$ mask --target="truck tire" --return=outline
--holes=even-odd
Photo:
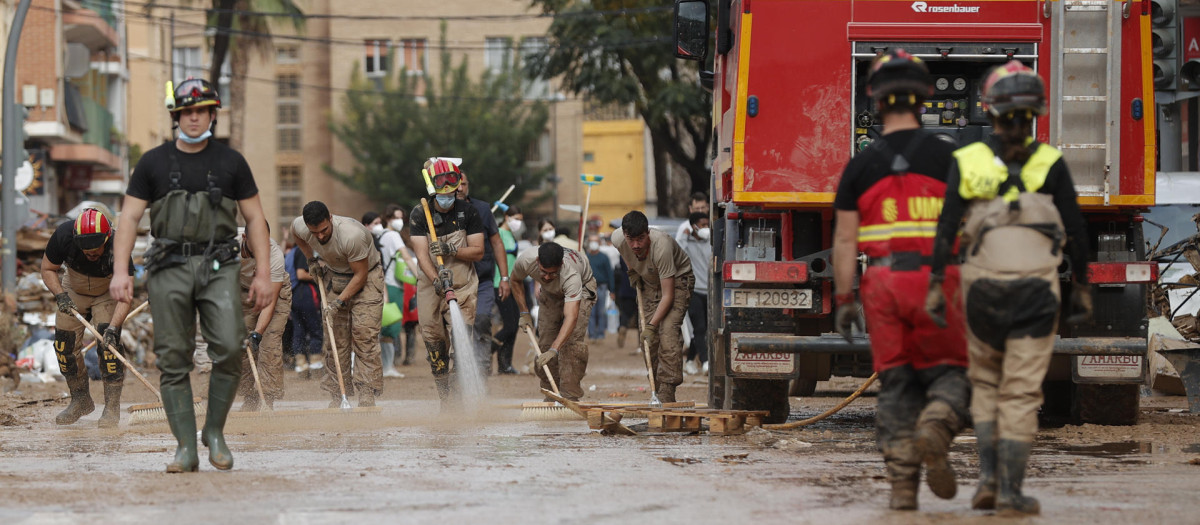
[[[809,379],[796,379],[791,381],[789,393],[789,397],[805,397],[812,396],[815,392],[817,381]]]
[[[714,409],[724,409],[727,376],[721,375],[710,374],[708,398],[708,407]]]
[[[732,381],[731,402],[731,408],[735,410],[761,410],[768,411],[769,415],[764,419],[764,423],[784,423],[790,415],[790,406],[788,397],[789,381],[785,380],[765,380],[726,378],[727,381]]]
[[[1140,384],[1076,384],[1073,411],[1073,417],[1079,424],[1118,425],[1136,425],[1140,414]]]

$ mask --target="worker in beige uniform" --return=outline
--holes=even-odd
[[[473,263],[482,259],[484,251],[485,231],[477,210],[470,203],[456,198],[456,191],[462,179],[461,169],[452,161],[438,158],[426,162],[424,169],[429,173],[434,192],[429,202],[428,219],[424,208],[419,204],[410,215],[411,247],[418,260],[421,271],[417,272],[417,298],[420,333],[427,349],[429,361],[443,410],[455,409],[455,398],[450,379],[449,297],[456,299],[466,325],[472,326],[475,318],[478,277]],[[432,220],[437,241],[433,241],[428,220]],[[473,356],[455,356],[456,359],[469,359]],[[436,257],[441,257],[442,267],[438,267]]]
[[[649,354],[659,400],[664,403],[675,402],[675,389],[682,381],[683,351],[682,324],[689,304],[695,281],[690,258],[669,234],[649,228],[648,219],[642,212],[632,211],[623,216],[621,228],[613,232],[611,240],[629,269],[628,274],[632,287],[641,293],[641,316],[645,321],[645,328],[642,333],[643,347]]]
[[[538,357],[536,371],[543,389],[551,390],[551,384],[542,367],[547,365],[564,398],[578,401],[584,394],[580,383],[586,372],[588,349],[586,338],[588,319],[596,300],[596,281],[593,276],[589,260],[574,250],[564,248],[556,243],[544,243],[535,250],[526,250],[517,257],[511,276],[518,284],[531,275],[541,286],[539,300],[538,346],[545,351]],[[528,309],[523,286],[515,286],[510,289],[520,310],[520,328],[532,327],[533,319]]]
[[[249,293],[256,269],[256,256],[244,235],[241,247],[240,279],[245,326],[249,334],[246,343],[247,352],[242,359],[242,368],[244,372],[251,370],[249,361],[251,354],[255,361],[255,366],[267,408],[271,409],[275,400],[281,399],[283,395],[283,355],[282,338],[291,309],[292,295],[289,276],[286,270],[283,251],[274,239],[270,239],[270,259],[271,281],[273,293],[271,303],[260,311],[254,312]],[[239,385],[239,392],[243,397],[242,411],[256,411],[262,409],[253,373],[243,373]]]
[[[294,219],[292,226],[296,243],[309,262],[309,274],[324,284],[325,293],[323,314],[333,332],[327,330],[324,342],[326,373],[321,387],[332,395],[330,409],[340,406],[341,397],[332,347],[335,341],[347,396],[358,393],[358,407],[375,407],[375,398],[382,393],[383,380],[379,335],[381,328],[385,289],[380,252],[375,248],[373,234],[356,219],[342,216],[332,216],[323,201],[311,201],[304,206],[301,217]]]

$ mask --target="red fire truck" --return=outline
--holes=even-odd
[[[1050,111],[1034,124],[1037,139],[1063,150],[1089,223],[1090,271],[1096,314],[1085,326],[1062,326],[1046,385],[1046,410],[1084,422],[1127,424],[1136,421],[1146,352],[1145,288],[1157,276],[1157,268],[1146,260],[1140,212],[1155,203],[1156,138],[1150,0],[1017,0],[1000,2],[977,0],[715,0],[686,0],[677,0],[675,8],[676,55],[702,61],[712,52],[712,70],[700,73],[702,83],[711,83],[713,100],[712,209],[714,265],[710,283],[710,406],[728,408],[769,410],[775,422],[788,418],[788,397],[813,394],[816,382],[835,376],[868,377],[872,371],[867,335],[849,344],[834,333],[831,252],[834,195],[844,164],[882,131],[864,87],[868,65],[878,54],[898,46],[926,60],[936,83],[922,120],[925,127],[963,146],[992,132],[979,100],[984,72],[1013,58],[1035,69],[1049,88]],[[1066,280],[1070,270],[1065,261],[1061,273]]]

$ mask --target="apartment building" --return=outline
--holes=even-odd
[[[506,60],[520,61],[521,50],[544,44],[550,20],[536,15],[524,0],[446,0],[432,4],[375,0],[338,1],[327,0],[301,0],[296,3],[309,15],[301,33],[287,21],[272,23],[272,49],[267,53],[252,53],[249,70],[245,77],[244,139],[242,150],[255,174],[265,210],[277,235],[308,200],[323,199],[334,213],[356,217],[381,205],[326,174],[325,165],[347,172],[354,161],[350,151],[329,131],[329,122],[343,117],[342,101],[356,66],[369,78],[406,68],[407,74],[435,79],[439,72],[438,46],[442,20],[446,21],[447,44],[456,65],[465,54],[471,78],[477,78],[487,68],[497,68]],[[206,46],[205,13],[196,4],[180,0],[161,0],[128,15],[130,79],[130,142],[143,151],[173,136],[169,119],[162,103],[165,81],[190,76],[207,77],[211,53]],[[557,191],[559,205],[582,205],[585,189],[578,176],[583,172],[583,103],[558,91],[552,81],[531,85],[527,96],[547,101],[552,112],[545,137],[527,156],[531,166],[554,166],[559,181],[532,193]],[[228,139],[231,107],[225,107],[219,116],[217,138]],[[551,215],[550,198],[530,215]],[[227,91],[231,77],[227,67],[217,84]],[[565,222],[578,221],[578,214],[562,211],[558,217]],[[463,155],[467,169],[473,164],[468,152],[436,152]],[[396,174],[420,180],[419,166],[410,173]],[[501,195],[487,195],[480,198],[495,199]],[[500,18],[480,15],[512,15]]]
[[[33,182],[21,189],[28,198],[31,209],[51,214],[63,213],[85,200],[95,200],[111,205],[116,203],[124,189],[124,174],[127,170],[125,146],[125,77],[123,24],[118,14],[123,4],[120,0],[32,0],[22,31],[16,65],[16,101],[27,109],[28,115],[24,128],[28,138],[25,144],[34,173]],[[16,2],[11,0],[5,7],[5,14],[10,16]]]

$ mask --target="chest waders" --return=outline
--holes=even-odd
[[[161,392],[169,424],[178,444],[174,461],[167,466],[167,472],[185,472],[198,470],[198,460],[193,399],[189,375],[193,367],[194,338],[197,312],[213,366],[209,383],[208,409],[201,439],[209,449],[210,464],[221,470],[232,468],[233,458],[223,438],[223,428],[239,382],[242,342],[245,336],[239,283],[238,246],[235,241],[237,202],[223,195],[214,166],[210,166],[207,175],[207,190],[192,193],[180,185],[182,175],[174,149],[170,153],[170,191],[150,206],[151,227],[156,240],[145,256],[153,320],[156,328],[154,349],[161,372]]]
[[[980,142],[955,151],[962,177],[959,194],[971,203],[963,233],[962,250],[966,258],[962,271],[968,334],[969,375],[973,389],[971,410],[979,440],[980,482],[972,504],[975,508],[1035,514],[1041,509],[1036,499],[1024,496],[1021,489],[1034,434],[1037,429],[1037,411],[1043,400],[1041,386],[1050,362],[1058,320],[1060,294],[1058,272],[1066,237],[1061,217],[1050,195],[1039,193],[1053,165],[1062,157],[1057,149],[1030,140],[1031,157],[1022,165],[1004,164],[990,147]]]

